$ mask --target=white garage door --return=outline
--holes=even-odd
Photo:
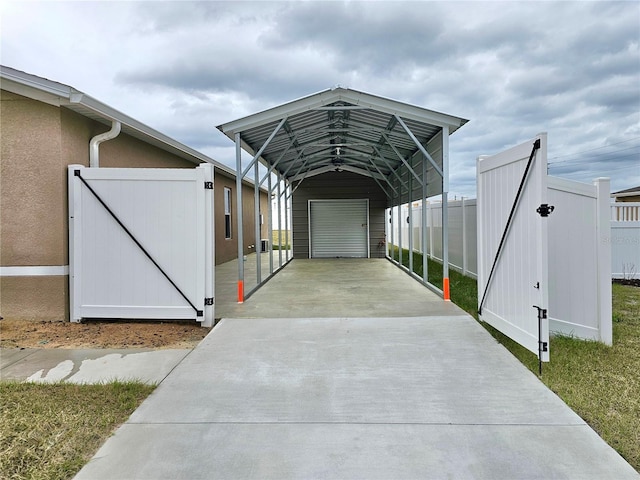
[[[356,200],[309,200],[310,250],[310,258],[348,257],[355,258],[369,258],[368,199],[358,199]]]

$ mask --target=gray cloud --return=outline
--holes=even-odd
[[[615,190],[640,184],[638,151],[618,149],[640,144],[640,3],[628,2],[207,2],[144,2],[76,3],[38,2],[36,10],[16,3],[2,17],[2,62],[77,87],[222,162],[233,165],[233,145],[214,126],[339,84],[471,119],[451,140],[452,190],[473,196],[477,155],[495,153],[547,130],[552,173],[587,181],[610,172]]]

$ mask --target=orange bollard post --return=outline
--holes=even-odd
[[[449,278],[443,278],[443,297],[445,301],[450,301],[450,291]]]
[[[238,303],[241,304],[243,303],[244,299],[244,287],[243,282],[242,280],[238,280]]]

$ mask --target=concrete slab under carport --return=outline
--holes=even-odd
[[[335,259],[295,259],[279,271],[265,284],[241,304],[237,304],[237,260],[216,267],[216,318],[229,318],[364,317],[388,317],[450,315],[463,314],[462,310],[450,302],[445,302],[437,295],[386,259],[355,259],[339,258]],[[245,278],[249,285],[255,285],[255,255],[251,255],[245,263],[247,272],[252,271]],[[268,272],[268,254],[262,254],[262,272]]]
[[[314,318],[224,319],[167,378],[78,474],[77,479],[135,478],[139,479],[186,478],[367,478],[480,478],[503,479],[534,478],[626,479],[639,478],[636,472],[567,406],[467,315],[390,318]]]

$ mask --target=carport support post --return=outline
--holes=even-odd
[[[274,269],[273,264],[273,245],[271,245],[273,238],[273,219],[272,196],[272,182],[271,173],[269,173],[267,182],[268,194],[268,223],[269,261],[270,269],[269,273],[273,274]]]
[[[447,125],[442,128],[442,139],[443,173],[442,180],[443,184],[442,203],[442,231],[443,253],[443,299],[449,302],[450,298],[449,278],[448,231],[448,209],[449,171],[449,129]]]
[[[410,273],[413,273],[413,211],[413,204],[412,200],[413,196],[413,189],[412,176],[409,176],[408,181],[408,191],[409,189],[408,198],[408,238],[409,260],[409,269]],[[411,159],[410,167],[413,167]]]
[[[403,222],[401,205],[402,199],[402,189],[400,189],[400,194],[397,207],[398,215],[398,251],[399,257],[398,261],[400,266],[404,265],[403,264],[402,259],[402,236]]]
[[[287,236],[287,240],[290,242],[291,235],[289,235],[289,196],[286,194],[290,187],[289,182],[284,183],[284,230]],[[287,252],[284,257],[287,262],[289,261],[289,249],[287,249]]]
[[[240,133],[235,133],[236,159],[236,189],[237,203],[236,207],[237,227],[238,257],[238,272],[237,297],[238,303],[243,303],[244,299],[244,276],[243,223],[242,184],[242,174],[241,151],[241,138]]]
[[[262,247],[261,236],[260,207],[259,172],[259,163],[257,160],[254,165],[254,222],[255,240],[254,244],[256,253],[256,285],[261,285],[261,253]]]
[[[278,183],[277,186],[277,197],[278,201],[277,204],[278,226],[278,230],[279,260],[279,267],[282,268],[282,215],[281,208],[282,194],[281,189],[282,179],[278,173],[277,178]]]
[[[395,222],[394,213],[394,196],[391,197],[391,202],[389,210],[389,216],[390,228],[389,243],[388,252],[392,260],[395,260],[395,254],[393,250],[395,243],[394,244],[395,238],[395,225],[394,220]]]
[[[422,159],[422,200],[421,223],[422,227],[421,232],[422,233],[421,237],[423,260],[423,281],[428,284],[428,270],[427,247],[427,203],[426,199],[427,195],[427,169],[426,160]]]

